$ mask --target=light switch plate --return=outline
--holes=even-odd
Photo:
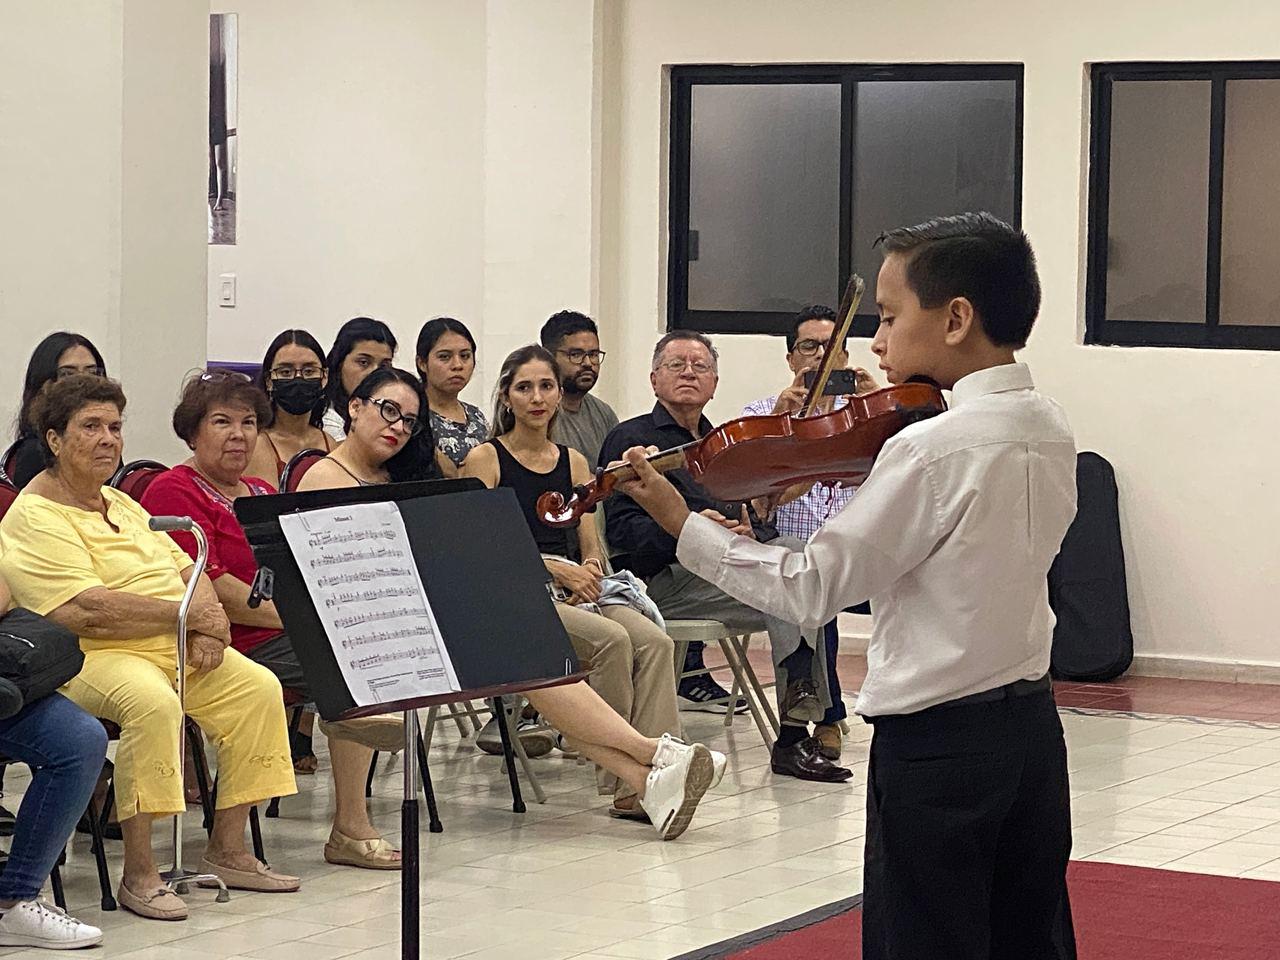
[[[218,304],[222,307],[232,308],[236,307],[237,285],[236,274],[232,273],[219,274]]]

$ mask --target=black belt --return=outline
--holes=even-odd
[[[1050,690],[1052,686],[1050,676],[1047,674],[1035,680],[1020,680],[989,690],[947,701],[931,709],[941,709],[960,706],[1000,701],[1029,695]]]
[[[873,724],[879,720],[892,720],[913,718],[932,714],[936,711],[941,711],[956,707],[1003,701],[1049,691],[1053,688],[1049,673],[1040,678],[1033,680],[1020,680],[995,688],[944,702],[914,713],[908,714],[887,715],[862,718],[867,722]]]

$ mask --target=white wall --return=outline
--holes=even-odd
[[[665,326],[665,65],[683,63],[821,61],[1025,61],[1024,224],[1038,250],[1045,296],[1043,314],[1027,354],[1043,389],[1066,403],[1082,448],[1097,449],[1114,461],[1120,478],[1135,633],[1140,654],[1280,664],[1275,625],[1280,619],[1280,552],[1275,477],[1280,468],[1280,433],[1265,419],[1274,408],[1280,353],[1082,347],[1085,153],[1088,62],[1132,59],[1237,59],[1274,57],[1280,7],[1237,0],[1219,2],[1209,18],[1199,2],[1172,0],[1155,7],[1140,3],[986,0],[962,4],[907,0],[888,6],[832,0],[786,3],[763,0],[647,0],[623,4],[617,38],[620,182],[608,229],[617,231],[617,273],[611,278],[627,354],[623,410],[630,413],[651,402],[642,358]],[[728,416],[782,370],[779,343],[764,337],[720,337],[723,382],[711,418]]]
[[[205,270],[203,191],[207,129],[207,3],[201,0],[66,0],[55,4],[6,4],[0,40],[0,128],[5,131],[0,160],[0,204],[8,225],[0,236],[0,315],[5,347],[0,356],[0,430],[8,444],[27,360],[34,345],[53,329],[72,329],[88,335],[102,351],[110,372],[121,379],[132,402],[127,413],[126,456],[174,457],[180,449],[168,423],[181,373],[204,362]],[[154,376],[157,370],[174,371],[172,378]]]
[[[239,14],[237,245],[209,247],[209,357],[216,360],[257,361],[274,335],[287,327],[309,328],[327,348],[338,327],[352,316],[371,315],[388,321],[402,342],[398,362],[412,368],[413,341],[423,320],[445,313],[477,326],[483,303],[483,161],[485,77],[485,4],[429,0],[319,0],[303,5],[272,0],[239,0],[213,8]],[[231,310],[215,304],[219,274],[238,274],[238,305]]]

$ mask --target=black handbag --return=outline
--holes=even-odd
[[[6,719],[15,715],[27,705],[48,696],[80,672],[84,659],[77,636],[64,628],[26,609],[16,608],[0,618],[0,719]]]

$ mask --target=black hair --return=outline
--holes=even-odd
[[[30,415],[30,409],[32,402],[45,384],[58,379],[58,362],[63,353],[75,346],[82,346],[92,354],[102,376],[106,376],[106,368],[101,353],[91,341],[82,335],[65,331],[49,334],[35,347],[28,364],[25,377],[16,434],[17,438],[36,435],[38,431]]]
[[[325,360],[328,371],[326,394],[329,405],[343,419],[344,427],[349,426],[348,408],[350,397],[342,383],[341,370],[343,363],[356,344],[363,341],[371,341],[386,344],[394,357],[397,347],[396,338],[387,325],[381,321],[367,317],[356,317],[345,322],[338,332],[333,345]]]
[[[454,333],[461,336],[468,341],[474,354],[477,350],[477,345],[473,336],[464,323],[452,317],[438,317],[426,322],[421,329],[417,339],[415,354],[416,359],[425,360],[441,337],[446,333]],[[422,378],[425,384],[425,374]]]
[[[598,327],[590,317],[580,312],[568,310],[563,310],[552,315],[544,324],[540,332],[540,341],[543,348],[553,352],[558,348],[566,337],[579,333],[588,332],[598,336]]]
[[[352,398],[368,402],[377,390],[389,383],[398,382],[412,390],[418,398],[420,431],[406,442],[402,448],[385,463],[390,481],[395,483],[439,478],[441,476],[435,454],[434,436],[431,429],[428,403],[424,388],[418,378],[406,371],[395,367],[380,367],[367,375],[350,395],[347,406]],[[349,411],[343,410],[344,418],[350,427]]]
[[[1025,234],[988,213],[982,212],[936,218],[917,225],[884,232],[876,241],[887,254],[901,253],[910,257],[906,267],[906,281],[926,310],[939,307],[954,298],[963,297],[972,304],[986,335],[995,345],[1019,349],[1025,345],[1040,309],[1041,291],[1034,253]]]
[[[829,306],[821,304],[813,304],[803,308],[795,315],[791,327],[786,335],[787,352],[792,353],[799,338],[799,329],[804,323],[814,320],[826,320],[838,324],[838,316],[835,310]],[[847,346],[847,335],[844,342]]]
[[[507,400],[507,396],[519,368],[530,362],[544,362],[549,366],[558,388],[563,389],[560,385],[554,358],[550,351],[538,344],[529,344],[514,351],[503,361],[498,381],[494,389],[494,406],[490,432],[491,438],[496,438],[512,431],[515,426],[515,416]],[[546,425],[549,433],[559,414],[558,408]]]
[[[318,341],[310,332],[300,329],[290,329],[281,332],[269,345],[263,359],[257,383],[260,388],[270,401],[271,416],[259,426],[263,428],[269,427],[274,423],[276,404],[269,388],[272,368],[277,354],[285,345],[297,345],[313,352],[322,368],[327,364],[324,350]],[[329,403],[328,398],[323,395],[312,409],[309,419],[311,426],[321,428],[324,415]]]

